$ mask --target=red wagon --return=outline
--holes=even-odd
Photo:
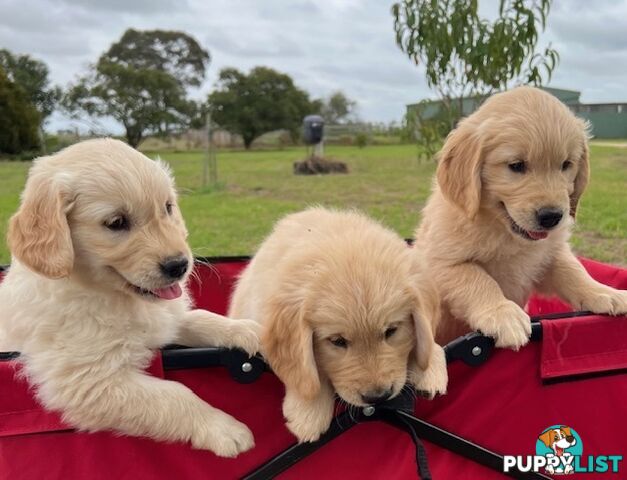
[[[407,479],[425,477],[448,479],[551,478],[544,473],[523,472],[515,469],[503,474],[503,455],[534,456],[539,435],[550,425],[567,425],[576,431],[583,450],[578,469],[595,470],[582,478],[627,478],[627,467],[620,459],[627,447],[627,319],[598,316],[584,312],[560,314],[571,310],[557,300],[532,299],[529,309],[534,318],[532,342],[518,352],[493,349],[493,341],[478,334],[469,334],[446,346],[449,367],[449,393],[432,401],[406,396],[375,408],[339,412],[328,433],[317,443],[298,445],[284,426],[280,407],[285,389],[259,358],[248,359],[242,352],[211,348],[171,348],[158,352],[151,368],[152,374],[184,383],[204,399],[249,425],[255,436],[256,448],[234,459],[223,459],[183,444],[168,444],[140,438],[122,437],[107,432],[92,434],[78,433],[62,423],[57,414],[44,411],[35,401],[25,382],[15,376],[15,353],[0,353],[0,479],[24,480],[55,479],[264,479],[278,476],[285,479]],[[224,314],[234,279],[246,264],[247,258],[209,259],[211,268],[201,262],[197,263],[198,279],[191,286],[198,307]],[[584,266],[600,282],[627,290],[627,271],[583,259]],[[597,462],[605,456],[607,470]],[[608,475],[615,466],[620,473]]]

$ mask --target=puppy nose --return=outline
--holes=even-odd
[[[376,388],[365,393],[361,394],[362,402],[369,404],[376,404],[387,400],[391,397],[392,393],[392,389],[390,388],[384,389],[386,388]]]
[[[189,260],[185,257],[170,257],[160,264],[160,269],[163,275],[169,278],[174,279],[179,279],[184,276],[186,272],[189,265]]]
[[[540,226],[546,229],[550,229],[554,227],[559,223],[563,216],[562,210],[555,208],[547,207],[549,208],[542,208],[537,211],[536,214],[537,221]]]

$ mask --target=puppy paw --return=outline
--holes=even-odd
[[[287,421],[286,425],[289,431],[297,438],[299,443],[308,442],[313,442],[319,439],[321,435],[329,429],[332,418],[332,417],[327,419],[319,417],[314,419],[312,418],[296,418]]]
[[[529,315],[521,309],[518,305],[511,301],[507,300],[501,304],[482,315],[477,325],[480,331],[484,334],[494,338],[496,347],[503,348],[509,348],[516,350],[528,343],[531,332],[531,324]]]
[[[203,421],[195,424],[195,430],[192,435],[191,442],[193,448],[213,451],[217,456],[232,458],[254,447],[254,438],[251,432],[247,426],[225,413],[216,409],[212,409],[212,414]]]
[[[438,394],[442,395],[446,393],[448,381],[448,376],[446,358],[445,353],[442,347],[436,344],[433,348],[430,358],[428,368],[423,371],[415,367],[410,372],[410,381],[418,391],[422,393],[428,398],[432,399]]]
[[[234,347],[239,348],[247,352],[251,357],[260,351],[261,325],[255,321],[249,320],[234,320],[232,325],[229,330],[229,347]]]
[[[623,315],[627,314],[627,291],[608,288],[601,291],[578,303],[582,309],[591,311],[595,313],[602,313],[614,315]]]
[[[285,399],[283,405],[283,412],[287,421],[286,426],[294,436],[298,439],[299,443],[317,441],[321,435],[329,429],[333,417],[334,407],[334,401],[332,398],[330,402],[318,400],[307,401],[299,399],[288,394]]]

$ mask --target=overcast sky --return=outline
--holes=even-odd
[[[339,88],[359,103],[358,115],[362,120],[383,121],[401,120],[406,104],[435,95],[427,88],[422,72],[396,47],[390,10],[391,1],[378,0],[30,0],[0,0],[0,46],[44,60],[49,66],[53,82],[64,86],[80,73],[129,28],[183,30],[191,34],[210,52],[212,58],[207,80],[196,96],[210,91],[221,68],[231,66],[246,70],[257,65],[265,65],[290,74],[298,85],[315,97],[324,97]],[[627,102],[627,1],[556,0],[540,43],[552,42],[561,55],[561,62],[550,86],[581,90],[583,102]],[[481,10],[490,17],[496,10],[497,0],[480,0]],[[56,113],[49,125],[50,130],[67,126],[69,122]]]

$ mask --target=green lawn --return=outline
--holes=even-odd
[[[280,216],[313,204],[360,208],[392,227],[405,237],[410,237],[418,220],[420,210],[428,195],[434,168],[433,162],[417,162],[414,145],[395,145],[391,146],[371,146],[361,150],[355,147],[327,147],[325,154],[348,163],[351,173],[346,175],[304,177],[292,175],[292,162],[304,157],[304,148],[295,148],[278,151],[218,152],[219,188],[201,189],[202,153],[162,153],[161,157],[172,165],[181,195],[180,203],[190,231],[190,241],[195,253],[202,256],[247,254],[252,252]],[[573,243],[578,253],[601,260],[622,264],[627,264],[627,148],[592,146],[592,182],[582,201]],[[5,236],[7,220],[17,206],[19,193],[23,186],[28,163],[0,162],[0,235]],[[9,256],[4,241],[0,247],[0,263],[8,262]],[[157,153],[147,152],[153,158]]]

